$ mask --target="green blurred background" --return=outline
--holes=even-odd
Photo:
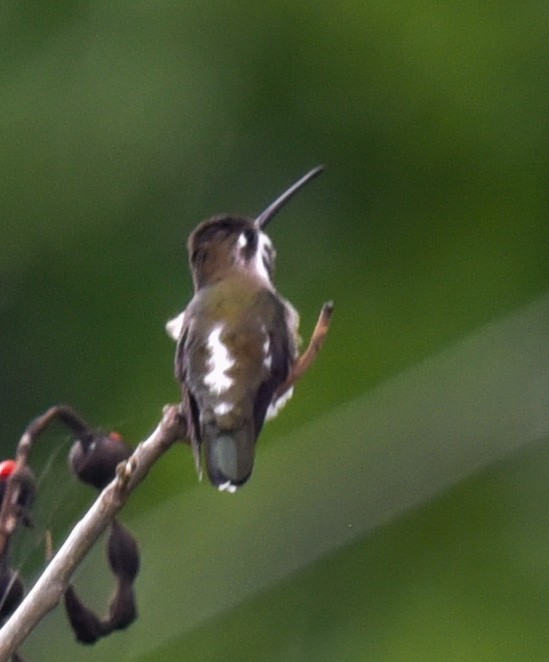
[[[179,398],[172,374],[173,346],[162,327],[192,296],[183,241],[197,222],[217,212],[256,213],[294,180],[319,162],[328,170],[287,207],[269,230],[278,250],[277,286],[301,312],[303,336],[308,338],[323,300],[335,299],[337,311],[325,349],[283,414],[263,431],[252,482],[236,496],[221,495],[197,480],[189,451],[179,446],[162,459],[130,502],[123,518],[141,540],[143,567],[137,586],[141,616],[135,625],[92,648],[77,647],[60,611],[47,617],[22,649],[30,660],[369,660],[387,662],[435,660],[546,660],[549,643],[549,317],[548,210],[549,10],[546,2],[284,2],[124,2],[78,0],[3,3],[0,84],[0,224],[0,410],[3,423],[2,454],[9,455],[26,424],[53,403],[70,402],[93,424],[116,428],[136,442],[154,428],[163,405]],[[38,511],[43,526],[53,525],[56,544],[92,494],[74,484],[63,467],[68,441],[63,430],[53,430],[32,460],[38,474],[47,463]],[[110,591],[100,548],[77,575],[77,584],[101,611]]]

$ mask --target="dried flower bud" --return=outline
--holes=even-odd
[[[118,433],[114,432],[108,435],[97,433],[75,441],[69,453],[69,464],[71,469],[81,481],[91,485],[98,489],[102,489],[114,479],[117,465],[130,457],[132,451]]]
[[[17,464],[15,460],[11,459],[8,459],[0,462],[0,481],[6,481],[14,472],[16,468]]]
[[[11,459],[0,462],[0,504],[3,500],[9,479],[17,483],[18,489],[18,493],[16,503],[18,510],[17,516],[26,526],[31,527],[32,525],[30,518],[30,509],[35,499],[36,491],[34,474],[30,468],[24,467],[17,469],[17,465],[16,461]]]

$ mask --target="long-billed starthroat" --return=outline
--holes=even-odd
[[[176,341],[175,374],[182,387],[182,408],[199,475],[203,454],[209,479],[218,489],[234,492],[248,480],[253,468],[256,442],[265,420],[274,416],[292,395],[294,384],[310,366],[322,344],[328,330],[333,303],[325,303],[306,351],[299,357],[298,312],[276,291],[273,281],[276,249],[263,230],[286,202],[307,183],[321,173],[323,167],[316,167],[296,182],[254,219],[230,215],[218,215],[199,224],[189,237],[188,248],[195,293],[186,309],[166,326],[168,332]]]

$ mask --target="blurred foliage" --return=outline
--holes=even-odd
[[[222,210],[253,215],[308,168],[325,162],[327,172],[291,203],[269,231],[278,249],[278,286],[302,313],[302,335],[307,338],[323,300],[335,299],[336,313],[326,348],[285,412],[262,433],[255,475],[244,491],[232,498],[197,484],[189,452],[177,447],[161,461],[128,506],[125,518],[145,535],[143,571],[137,587],[143,617],[131,629],[92,649],[77,649],[60,613],[46,619],[24,648],[30,660],[234,660],[546,660],[549,605],[547,454],[547,428],[528,409],[517,419],[514,444],[498,444],[501,432],[490,411],[484,425],[495,452],[468,478],[451,468],[460,435],[440,439],[440,454],[448,458],[446,491],[429,503],[403,500],[387,521],[341,541],[306,536],[311,552],[304,564],[261,585],[243,556],[255,538],[275,530],[284,549],[285,517],[295,510],[304,526],[329,508],[332,495],[346,496],[373,521],[381,503],[356,481],[349,486],[341,479],[322,496],[315,465],[341,445],[360,467],[379,446],[390,448],[392,437],[376,438],[372,414],[406,422],[406,416],[458,421],[455,410],[414,411],[405,404],[417,394],[404,392],[392,411],[366,404],[388,383],[492,321],[514,312],[549,289],[548,159],[549,51],[546,2],[438,2],[248,3],[57,1],[36,3],[21,1],[1,5],[0,149],[2,248],[0,252],[0,400],[3,454],[8,456],[28,421],[55,402],[70,402],[93,424],[119,428],[130,440],[142,439],[158,420],[162,405],[179,397],[172,375],[173,346],[164,334],[164,322],[184,307],[192,292],[183,241],[198,221]],[[223,580],[223,562],[241,558],[239,581],[251,590],[241,599],[207,606],[212,618],[189,629],[181,612],[181,634],[154,638],[155,621],[181,607],[175,597],[151,604],[155,585],[169,586],[191,604],[203,599],[188,573]],[[56,514],[65,528],[88,493],[69,484],[71,512]],[[542,349],[530,366],[540,392],[549,392]],[[451,364],[458,378],[474,373],[479,357]],[[332,414],[336,432],[326,436],[310,422]],[[292,509],[269,508],[278,493],[293,495]],[[141,529],[148,520],[170,528],[149,539]],[[297,460],[288,440],[308,439],[316,435]],[[82,575],[98,575],[103,562],[99,549]],[[54,487],[68,481],[60,461],[51,472]],[[266,568],[277,565],[278,546],[262,560]],[[354,418],[344,425],[346,405],[355,400]],[[509,457],[508,452],[536,438],[538,442]],[[49,454],[36,455],[37,473]],[[288,478],[270,466],[288,465]],[[67,441],[61,430],[51,445]],[[410,434],[411,449],[423,441]]]

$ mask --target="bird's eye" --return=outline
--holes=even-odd
[[[244,231],[244,234],[247,247],[251,248],[255,248],[255,247],[257,243],[257,235],[255,231],[249,228]]]

